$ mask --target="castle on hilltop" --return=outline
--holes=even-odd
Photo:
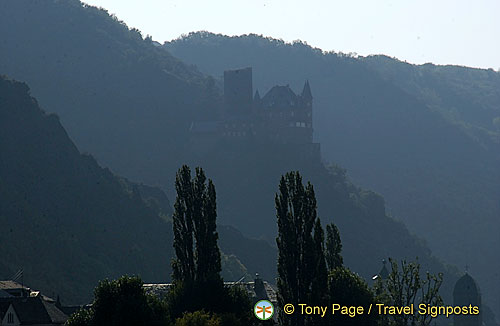
[[[197,142],[209,142],[215,139],[233,141],[246,140],[278,144],[300,146],[319,155],[319,144],[313,143],[312,104],[313,99],[309,83],[306,80],[302,91],[299,96],[288,86],[273,86],[262,98],[258,91],[253,94],[252,67],[234,70],[224,71],[224,102],[220,121],[203,121],[193,122],[190,129],[193,139]]]

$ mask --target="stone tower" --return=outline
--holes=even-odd
[[[252,67],[240,69],[224,71],[224,105],[226,114],[234,115],[237,114],[251,114],[253,101],[252,72]]]
[[[482,307],[481,302],[481,296],[479,287],[473,278],[466,272],[464,276],[463,276],[456,282],[453,293],[453,300],[454,306],[468,306],[470,305],[479,307],[479,315],[454,315],[454,326],[482,326],[482,315],[481,311]]]

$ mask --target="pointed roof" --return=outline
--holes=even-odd
[[[290,105],[295,105],[297,102],[297,95],[290,89],[289,84],[285,86],[274,86],[262,99],[263,103],[265,107],[286,108],[290,108]]]
[[[308,100],[312,100],[312,95],[310,87],[309,82],[310,81],[306,80],[301,96],[304,99]]]
[[[378,275],[383,279],[387,279],[389,277],[389,273],[386,267],[386,261],[387,260],[383,259],[383,266],[381,270]]]
[[[11,304],[22,325],[44,324],[49,325],[56,324],[61,325],[65,323],[68,317],[53,304],[45,301],[41,297],[25,297],[5,298],[0,300],[0,314],[5,314],[5,313]]]
[[[254,101],[260,101],[261,99],[258,89],[257,89],[254,96]]]

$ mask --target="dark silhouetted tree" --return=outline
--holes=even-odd
[[[114,281],[104,280],[100,282],[94,291],[94,300],[90,309],[86,310],[81,310],[70,317],[67,323],[70,326],[96,326],[119,325],[166,325],[168,322],[165,306],[156,297],[146,294],[143,288],[142,280],[138,277],[133,277],[124,276]]]
[[[204,172],[201,168],[197,168],[195,177],[191,180],[191,172],[189,166],[183,166],[177,173],[175,185],[177,193],[177,197],[174,206],[173,222],[175,258],[172,264],[174,282],[193,283],[199,285],[207,283],[216,284],[222,286],[222,280],[220,276],[221,266],[220,252],[217,244],[218,236],[216,228],[216,197],[215,188],[211,180],[207,182]]]
[[[279,192],[276,196],[275,201],[277,214],[278,232],[277,242],[278,250],[278,304],[281,308],[286,303],[294,304],[311,302],[321,297],[320,293],[314,293],[314,290],[327,289],[326,278],[326,267],[323,250],[323,232],[317,214],[317,205],[313,187],[309,182],[305,188],[299,172],[290,172],[281,178],[279,186]],[[285,326],[306,325],[312,325],[314,321],[300,314],[286,315],[280,308],[279,317],[279,324]]]
[[[331,271],[338,267],[341,267],[343,264],[343,259],[341,255],[342,245],[339,230],[335,224],[332,223],[326,226],[327,237],[326,240],[326,249],[325,256],[329,271]]]
[[[337,313],[327,316],[332,325],[337,325],[341,326],[348,325],[373,326],[377,325],[378,315],[373,312],[373,307],[370,314],[368,314],[369,305],[375,303],[374,296],[367,284],[360,276],[352,272],[347,267],[339,266],[332,270],[329,275],[329,288],[330,304],[339,304],[342,306],[364,306],[364,313],[353,317],[341,314],[337,310]]]
[[[191,324],[199,321],[200,314],[186,315],[189,317],[181,317],[187,312],[194,312],[203,310],[210,314],[215,314],[218,319],[210,319],[211,324],[215,322],[225,325],[236,319],[233,325],[252,325],[255,320],[252,315],[251,303],[247,292],[239,288],[226,288],[220,275],[221,269],[221,256],[218,244],[218,234],[216,228],[216,193],[214,185],[211,180],[207,181],[204,171],[200,168],[196,168],[196,176],[192,180],[189,166],[184,166],[177,172],[175,185],[177,193],[173,214],[174,246],[176,258],[172,261],[174,286],[167,297],[169,315],[172,321],[182,318],[180,322]]]

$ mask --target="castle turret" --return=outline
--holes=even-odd
[[[311,105],[312,103],[312,99],[313,99],[310,87],[309,82],[307,79],[306,82],[305,82],[301,96],[302,98],[306,103],[306,104]]]
[[[256,90],[254,97],[254,107],[258,109],[259,108],[261,108],[262,104],[262,100],[260,94],[258,90]]]
[[[258,90],[256,90],[254,97],[254,101],[261,101],[261,98]]]

